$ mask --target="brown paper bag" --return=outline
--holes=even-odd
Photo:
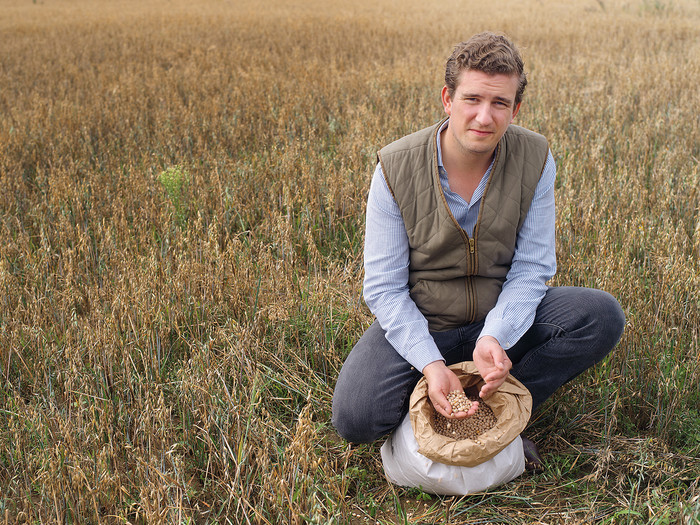
[[[430,459],[443,464],[473,467],[494,457],[517,437],[525,428],[530,418],[532,407],[532,398],[526,387],[509,374],[502,386],[486,401],[497,419],[496,425],[482,434],[475,440],[465,439],[459,440],[439,434],[434,431],[431,422],[434,410],[428,396],[428,384],[424,377],[419,381],[410,398],[410,418],[418,446],[418,452]],[[475,386],[480,389],[484,382],[472,361],[466,361],[448,367],[458,375],[464,389]]]

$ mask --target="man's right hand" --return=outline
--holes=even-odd
[[[443,361],[439,360],[428,364],[423,369],[423,374],[428,384],[428,395],[435,409],[446,418],[455,419],[462,419],[474,415],[478,408],[478,402],[473,402],[471,407],[468,412],[453,412],[450,404],[446,397],[449,392],[457,390],[463,390],[461,383],[456,374],[447,367]]]

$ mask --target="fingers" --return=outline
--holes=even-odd
[[[442,392],[438,392],[440,393],[430,395],[429,397],[433,403],[434,408],[442,415],[447,418],[452,418],[453,416],[452,409],[450,404]],[[437,397],[439,399],[433,399]]]
[[[501,370],[508,370],[512,367],[512,363],[509,358],[506,352],[499,346],[495,347],[492,347],[490,354],[495,367]]]
[[[443,361],[436,361],[424,367],[423,372],[424,376],[428,382],[428,395],[433,406],[438,413],[449,419],[462,419],[473,416],[478,409],[479,403],[475,401],[467,411],[460,411],[454,412],[447,396],[449,392],[462,389],[461,381],[454,372],[446,367]],[[480,398],[485,399],[497,390],[504,381],[512,364],[503,351],[501,351],[505,358],[501,358],[499,367],[493,361],[484,367],[485,376],[481,375],[486,383],[480,392]]]
[[[438,387],[436,388],[429,388],[428,395],[434,407],[439,413],[445,417],[452,417],[452,408],[447,398],[443,388]]]
[[[481,377],[486,382],[490,382],[499,381],[503,382],[508,375],[511,367],[506,367],[503,369],[492,370]]]
[[[507,354],[498,344],[491,344],[489,339],[486,338],[482,347],[484,352],[475,357],[475,362],[485,383],[482,387],[479,395],[483,399],[490,397],[503,383],[512,367],[512,363]]]
[[[478,409],[479,405],[479,401],[473,401],[471,407],[467,412],[463,411],[454,412],[449,418],[456,419],[464,419],[470,417],[474,415]]]
[[[494,359],[495,366],[503,370],[508,370],[512,367],[512,363],[505,353],[504,351],[500,357],[499,355],[499,359]]]
[[[451,419],[464,419],[473,416],[479,408],[479,401],[473,401],[471,406],[468,411],[453,411],[451,405],[442,391],[436,392],[429,392],[429,397],[435,409],[446,418]]]
[[[482,387],[479,393],[479,397],[482,399],[488,399],[491,395],[497,391],[499,385],[497,386],[493,383],[485,383]]]
[[[494,380],[486,381],[480,390],[479,397],[483,399],[487,399],[489,397],[499,389],[501,385],[505,382],[506,376],[502,377]]]

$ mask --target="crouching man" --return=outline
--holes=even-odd
[[[339,434],[350,442],[372,442],[395,430],[407,412],[411,392],[422,375],[428,380],[430,400],[438,412],[449,418],[469,417],[475,410],[454,413],[445,395],[462,387],[447,365],[463,361],[474,361],[485,383],[479,394],[485,401],[501,386],[509,372],[531,391],[534,410],[562,385],[604,358],[618,342],[624,327],[624,314],[616,299],[601,290],[572,287],[549,287],[546,283],[555,274],[555,163],[545,137],[512,124],[520,109],[527,81],[520,53],[506,36],[483,32],[458,45],[447,61],[441,97],[446,119],[400,139],[381,149],[369,192],[366,221],[364,298],[376,319],[353,348],[339,374],[333,398],[333,423]],[[533,444],[524,439],[527,459],[539,460]]]

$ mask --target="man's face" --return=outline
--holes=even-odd
[[[519,82],[517,75],[489,74],[474,70],[465,70],[460,73],[455,91],[451,96],[446,86],[442,89],[442,99],[445,111],[450,118],[447,141],[448,147],[455,147],[463,154],[470,156],[490,156],[520,108],[520,104],[515,105],[515,98]]]

